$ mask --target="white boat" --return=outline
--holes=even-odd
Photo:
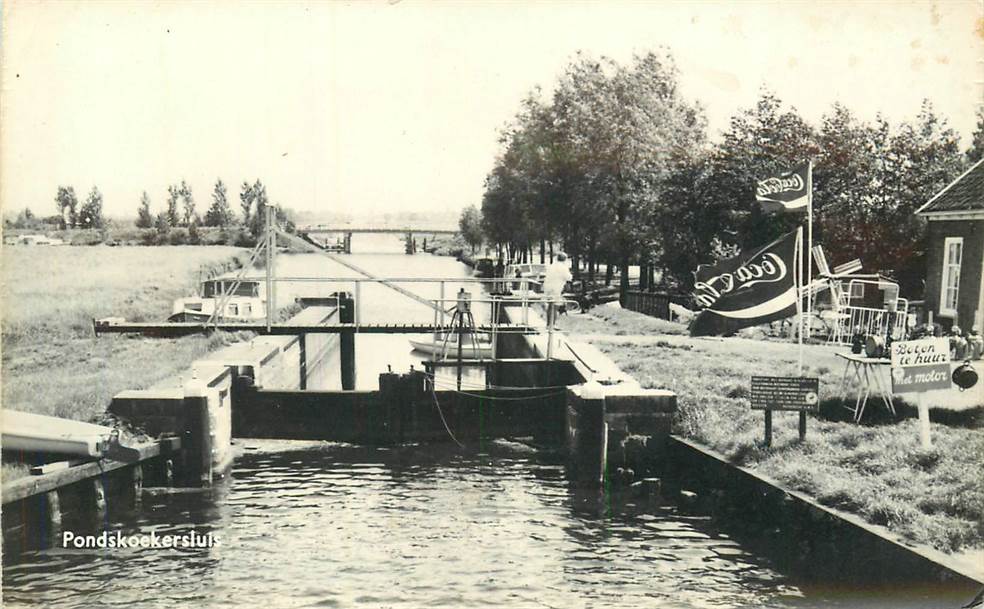
[[[110,427],[61,418],[13,410],[4,408],[0,413],[0,439],[4,450],[52,453],[96,458],[104,455],[113,444],[114,429]]]
[[[449,359],[456,359],[458,355],[458,343],[456,335],[446,335],[439,332],[431,341],[408,339],[413,349],[431,355],[437,355]],[[491,358],[493,350],[491,341],[484,337],[473,337],[473,335],[467,334],[463,336],[461,354],[462,359],[484,359]]]
[[[211,318],[220,304],[224,301],[218,316],[225,321],[250,322],[265,319],[267,302],[265,280],[258,278],[243,278],[237,281],[237,273],[228,273],[201,282],[198,295],[174,300],[170,321],[205,321]]]

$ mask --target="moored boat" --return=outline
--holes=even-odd
[[[224,320],[246,322],[262,320],[266,317],[267,298],[264,280],[257,278],[239,278],[232,272],[201,282],[198,295],[175,300],[168,321],[207,321],[215,315],[218,307],[218,317]]]
[[[443,333],[437,333],[432,341],[408,339],[413,349],[429,355],[437,355],[449,358],[458,358],[458,344],[456,335],[447,335]],[[488,338],[465,334],[462,341],[461,354],[462,359],[484,359],[492,357],[492,342]]]

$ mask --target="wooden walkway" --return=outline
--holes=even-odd
[[[170,338],[210,332],[217,330],[230,332],[251,331],[261,335],[338,334],[349,332],[367,334],[429,334],[435,332],[472,332],[469,328],[459,329],[430,323],[376,324],[337,323],[333,324],[273,324],[269,328],[263,324],[239,322],[208,324],[197,322],[112,322],[93,320],[93,328],[96,335],[105,334],[141,334],[149,336]],[[543,329],[521,324],[499,324],[494,328],[497,334],[517,333],[522,334],[537,334]],[[482,333],[491,333],[492,325],[476,326],[476,331]]]
[[[99,459],[45,473],[18,478],[2,485],[2,501],[3,505],[59,489],[68,485],[104,475],[109,472],[138,464],[160,456],[176,453],[180,447],[180,440],[174,437],[134,447],[140,455],[133,461],[120,461],[109,459]]]

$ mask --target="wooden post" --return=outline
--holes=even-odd
[[[131,468],[129,493],[131,497],[131,505],[135,506],[141,504],[144,474],[143,473],[143,466],[138,463]]]
[[[307,387],[306,379],[307,379],[306,342],[306,334],[301,334],[298,336],[299,354],[299,389],[304,391]]]
[[[932,445],[930,429],[929,408],[924,398],[921,394],[916,394],[918,402],[918,414],[920,434],[920,441],[922,449],[927,450],[931,449]]]
[[[57,534],[61,527],[62,519],[62,513],[60,503],[59,495],[57,490],[53,490],[43,494],[43,506],[44,504],[43,516],[45,520],[45,524],[49,527],[49,531],[52,535]]]
[[[162,463],[162,467],[163,485],[167,487],[172,487],[174,484],[174,461],[170,458],[165,458]]]
[[[765,422],[765,435],[764,439],[766,448],[772,446],[772,410],[767,408],[764,412]]]
[[[343,390],[355,390],[356,380],[355,355],[355,333],[351,331],[345,331],[340,334],[341,385]],[[354,323],[356,304],[351,297],[340,297],[339,302],[339,322],[344,323]]]
[[[210,485],[212,481],[212,450],[209,421],[207,387],[203,382],[197,379],[192,379],[184,386],[184,401],[183,405],[184,425],[182,442],[183,464],[183,483],[188,486],[197,487]]]
[[[800,441],[804,441],[806,437],[807,427],[807,415],[806,411],[799,411],[799,437]]]
[[[103,478],[98,476],[91,479],[92,493],[92,498],[95,518],[101,520],[105,518],[107,510],[106,490]]]
[[[604,390],[599,384],[593,382],[585,385],[582,389],[580,400],[577,406],[575,454],[574,459],[575,473],[578,483],[584,486],[599,487],[603,485],[607,454],[607,425],[605,421],[606,409]]]

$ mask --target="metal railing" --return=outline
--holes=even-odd
[[[908,328],[908,300],[900,298],[898,306],[895,311],[858,306],[852,306],[842,307],[837,313],[837,317],[834,321],[834,327],[830,338],[831,342],[842,344],[850,344],[855,333],[878,336],[887,338],[890,327],[893,339],[898,340],[904,339]]]
[[[291,277],[274,277],[272,282],[285,282],[331,284],[339,284],[343,286],[351,286],[355,303],[354,322],[357,326],[362,323],[361,306],[362,285],[367,283],[383,285],[392,289],[396,283],[435,284],[439,285],[439,297],[435,299],[427,299],[415,294],[413,300],[421,302],[426,300],[428,304],[433,303],[432,307],[443,325],[444,317],[450,314],[450,309],[441,303],[456,302],[456,299],[448,299],[446,293],[448,284],[468,284],[491,285],[506,283],[503,279],[466,277],[462,278],[379,277]],[[531,303],[544,302],[550,299],[537,292],[532,291],[531,286],[540,286],[541,282],[530,279],[516,280],[521,286],[516,296],[500,295],[495,297],[496,302],[521,305],[523,312],[523,323],[528,325],[528,308]],[[473,299],[472,302],[489,303],[493,300],[479,300]],[[399,289],[400,293],[406,292]]]

